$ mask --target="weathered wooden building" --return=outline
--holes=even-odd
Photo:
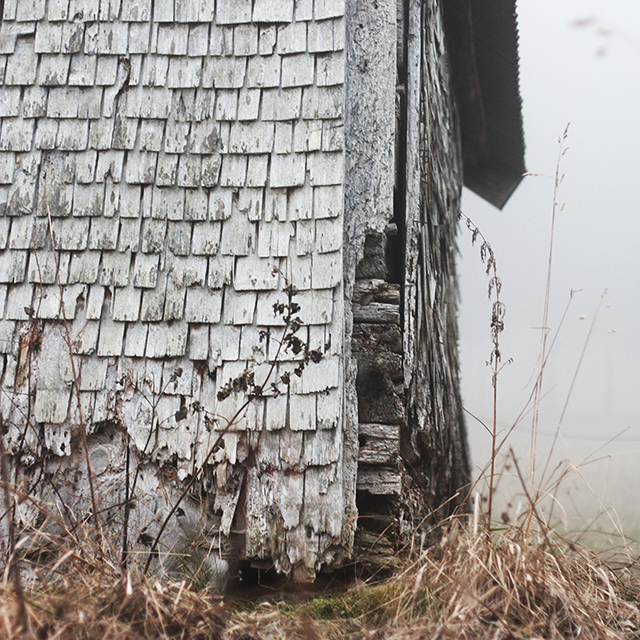
[[[436,508],[465,482],[469,466],[458,386],[456,317],[455,238],[461,184],[466,184],[499,207],[504,203],[523,175],[523,141],[517,75],[517,41],[514,0],[5,0],[0,39],[0,401],[6,447],[22,491],[66,505],[65,518],[81,518],[89,503],[88,462],[103,523],[139,552],[154,538],[189,478],[199,478],[170,520],[159,547],[170,552],[191,549],[214,567],[239,557],[308,580],[320,568],[336,566],[351,554],[358,512],[371,515],[397,500],[404,482],[413,482]],[[283,334],[287,283],[295,287],[300,345],[278,351]],[[22,501],[16,515],[24,525],[39,523],[43,515]],[[246,405],[248,371],[262,390]],[[237,385],[220,396],[230,379]]]

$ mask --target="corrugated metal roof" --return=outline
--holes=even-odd
[[[460,113],[461,132],[464,164],[464,185],[496,206],[502,208],[519,183],[525,170],[522,107],[519,86],[518,34],[515,0],[449,0],[444,3],[445,26],[448,37],[455,93]]]

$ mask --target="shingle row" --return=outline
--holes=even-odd
[[[67,250],[53,252],[49,249],[26,251],[24,236],[14,243],[21,247],[0,251],[0,284],[15,284],[25,281],[43,284],[95,284],[123,287],[131,283],[138,288],[152,288],[156,286],[156,272],[170,268],[200,275],[188,277],[194,282],[185,282],[185,286],[206,282],[211,289],[220,288],[232,279],[237,290],[276,288],[269,275],[273,267],[279,265],[279,258],[288,258],[295,264],[294,277],[298,279],[297,289],[328,288],[324,283],[336,277],[318,269],[321,265],[335,267],[340,260],[334,254],[340,249],[341,225],[338,221],[300,221],[296,224],[306,237],[295,237],[295,224],[273,222],[260,224],[257,229],[249,229],[245,246],[241,246],[241,240],[223,234],[221,244],[220,223],[203,223],[195,226],[193,232],[188,223],[145,220],[140,241],[134,231],[142,227],[138,224],[124,226],[119,243],[123,248],[128,241],[126,234],[133,232],[133,239],[122,252],[87,249],[86,235],[81,232],[89,225],[81,225],[76,238],[62,241]],[[169,253],[164,253],[160,244],[166,234]],[[248,251],[246,245],[257,244],[257,252]],[[53,229],[55,238],[66,225]]]
[[[78,63],[83,54],[92,58],[83,64],[109,66],[112,62],[102,63],[95,56],[131,55],[139,57],[131,64],[140,64],[140,54],[159,54],[165,56],[201,57],[206,56],[235,56],[241,59],[258,54],[263,56],[340,51],[344,48],[343,19],[330,19],[319,22],[297,22],[284,25],[248,24],[235,27],[220,26],[208,21],[195,24],[164,24],[156,22],[128,23],[124,21],[110,21],[106,22],[80,21],[4,22],[0,34],[0,54],[17,54],[21,63],[33,62],[35,54],[57,54],[69,64],[69,56]]]
[[[217,24],[270,23],[285,23],[293,20],[302,21],[314,19],[319,20],[342,16],[345,8],[345,0],[254,0],[187,0],[100,0],[25,0],[4,0],[4,20],[15,20],[19,22],[39,21],[43,20],[58,21],[81,19],[87,21],[98,21],[147,22],[153,17],[154,21],[171,23],[210,22],[215,20]]]

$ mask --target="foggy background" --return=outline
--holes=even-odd
[[[558,326],[573,288],[576,292],[544,373],[544,398],[540,412],[538,470],[544,465],[593,317],[602,301],[553,453],[552,466],[565,459],[577,465],[591,454],[592,463],[579,468],[584,480],[575,472],[558,495],[571,530],[591,524],[608,531],[619,518],[627,535],[640,539],[640,2],[636,0],[521,0],[517,3],[520,40],[520,77],[528,171],[542,176],[527,176],[501,212],[465,189],[462,207],[492,245],[503,284],[501,299],[506,305],[505,330],[500,340],[505,366],[498,382],[498,427],[504,435],[529,399],[539,349],[549,247],[555,169],[559,150],[558,139],[570,122],[566,153],[561,162],[561,173],[566,174],[557,198],[566,208],[557,211],[551,284],[550,340]],[[491,426],[492,416],[491,372],[486,363],[492,350],[489,329],[491,304],[487,297],[487,281],[477,247],[471,247],[470,233],[462,226],[459,233],[460,339],[464,407]],[[478,421],[466,416],[475,472],[489,461],[492,440]],[[521,461],[524,474],[529,472],[531,413],[513,432],[510,440]],[[502,494],[517,501],[515,482],[504,484]]]

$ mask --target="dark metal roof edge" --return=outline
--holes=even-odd
[[[463,155],[464,185],[498,208],[502,208],[520,182],[525,171],[524,155],[525,151],[519,76],[518,35],[516,9],[516,0],[444,0],[442,4],[455,95],[459,114]]]

